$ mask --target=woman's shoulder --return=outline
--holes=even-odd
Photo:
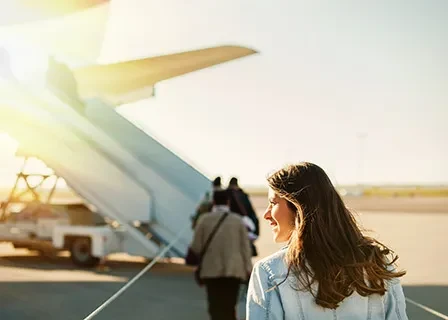
[[[259,260],[255,263],[254,268],[257,269],[262,270],[267,273],[270,280],[281,278],[285,278],[288,273],[287,265],[285,259],[287,250],[287,246],[278,251],[264,258]]]

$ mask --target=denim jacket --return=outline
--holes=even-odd
[[[284,259],[287,248],[284,248],[278,252],[256,263],[250,279],[247,297],[246,314],[246,320],[327,320],[407,320],[405,298],[399,280],[394,280],[388,283],[387,292],[382,296],[376,294],[364,297],[355,292],[343,300],[337,309],[326,309],[316,304],[313,296],[310,292],[294,290],[294,275],[289,275],[285,282],[281,283],[287,277],[287,267]]]

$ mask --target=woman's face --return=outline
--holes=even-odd
[[[269,221],[272,228],[273,236],[275,242],[284,242],[288,241],[290,237],[294,227],[294,221],[295,213],[288,205],[286,200],[280,197],[269,187],[268,199],[269,201],[269,205],[265,212],[263,218]]]

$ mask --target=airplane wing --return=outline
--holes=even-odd
[[[2,0],[2,8],[0,14],[0,25],[12,25],[32,22],[35,21],[48,19],[68,14],[104,3],[110,0],[31,0]]]
[[[256,51],[248,48],[237,46],[221,46],[210,48],[167,55],[104,65],[96,65],[79,68],[74,70],[74,74],[77,81],[79,94],[83,99],[96,97],[100,97],[115,105],[131,102],[151,96],[153,92],[153,86],[158,82],[212,66],[243,57],[257,53]]]

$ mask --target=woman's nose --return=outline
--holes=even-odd
[[[271,217],[271,212],[270,205],[265,211],[264,215],[263,216],[264,219],[269,220]]]

